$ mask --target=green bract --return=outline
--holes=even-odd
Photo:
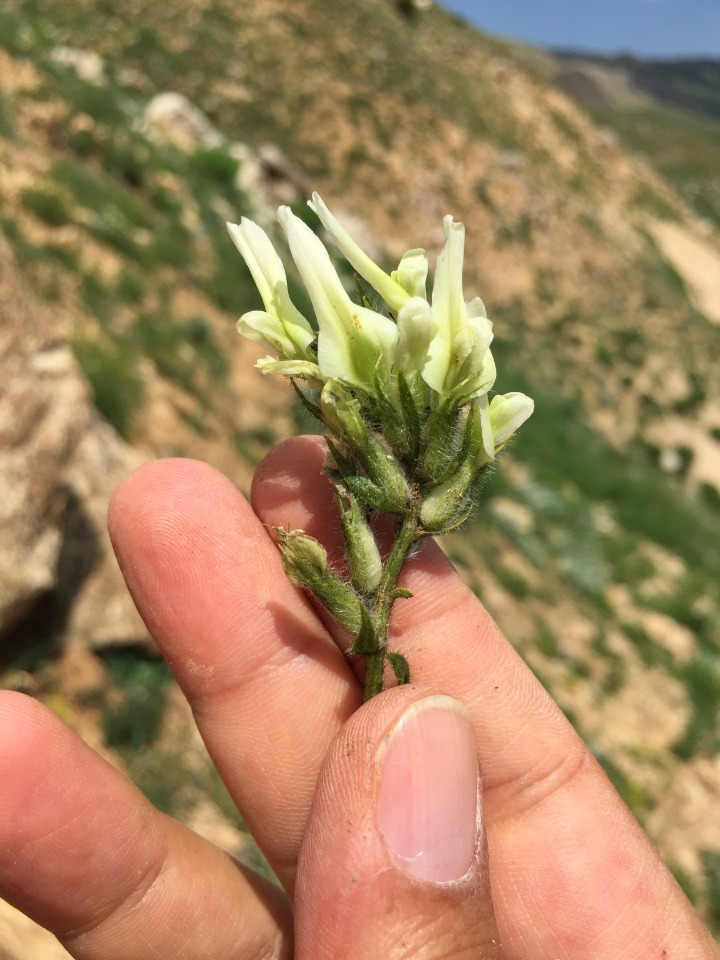
[[[324,424],[329,453],[324,468],[334,486],[345,542],[346,570],[331,570],[323,546],[301,531],[276,531],[289,579],[311,591],[353,638],[352,652],[366,657],[366,699],[382,689],[384,664],[388,663],[400,684],[408,681],[409,666],[400,654],[387,649],[390,612],[395,600],[410,595],[396,586],[401,568],[423,537],[457,528],[472,511],[483,475],[496,455],[533,411],[533,400],[520,393],[490,396],[497,374],[490,347],[494,333],[481,299],[463,299],[464,224],[444,218],[445,244],[438,257],[431,299],[426,294],[428,262],[423,249],[409,249],[395,270],[387,273],[358,246],[316,193],[309,203],[325,230],[355,272],[360,303],[351,297],[321,239],[286,206],[277,211],[296,269],[311,301],[315,317],[308,321],[291,302],[284,266],[266,232],[247,218],[228,228],[255,281],[265,309],[245,313],[238,322],[238,331],[274,352],[256,362],[261,371],[291,378],[301,403]],[[395,515],[395,537],[386,555],[377,547],[373,519],[377,510]],[[371,286],[382,302],[374,303],[364,294],[359,277]]]

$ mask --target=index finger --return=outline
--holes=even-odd
[[[251,831],[287,890],[292,888],[297,857],[317,777],[328,746],[344,721],[361,702],[361,691],[347,663],[300,592],[285,578],[277,548],[245,499],[225,476],[198,461],[166,459],[142,467],[129,476],[117,491],[110,507],[109,526],[119,562],[136,604],[189,701],[210,754]],[[279,512],[287,495],[296,503],[302,498],[292,471],[285,492],[277,485],[273,501]]]

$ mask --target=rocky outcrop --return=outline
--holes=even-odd
[[[50,59],[58,65],[68,67],[75,71],[78,77],[85,82],[98,86],[104,85],[106,79],[104,61],[96,51],[88,51],[66,46],[60,46],[52,49],[50,53]]]
[[[133,604],[117,565],[107,531],[106,520],[107,507],[112,493],[126,475],[149,458],[123,442],[109,425],[105,423],[92,411],[90,422],[66,468],[65,476],[69,497],[65,513],[65,540],[58,567],[58,590],[67,592],[73,597],[67,616],[67,636],[96,650],[109,647],[128,645],[152,646],[146,629]],[[85,575],[78,591],[72,590],[80,572]]]
[[[0,511],[0,636],[19,630],[18,641],[22,641],[22,621],[31,616],[38,604],[52,599],[54,612],[61,611],[65,635],[96,647],[110,643],[147,642],[147,633],[128,595],[112,553],[105,525],[105,512],[113,487],[144,458],[125,444],[94,412],[89,392],[67,344],[58,339],[43,311],[29,294],[6,241],[0,236]]]
[[[189,151],[200,148],[211,149],[220,146],[224,139],[205,114],[180,93],[169,91],[158,94],[152,98],[145,109],[142,127],[149,138],[155,141],[172,145],[183,151]]]
[[[309,193],[305,175],[273,144],[262,145],[256,150],[241,142],[232,142],[219,131],[202,111],[183,95],[168,90],[153,97],[146,106],[140,128],[147,137],[157,143],[164,143],[186,152],[224,148],[238,164],[236,182],[238,187],[251,197],[256,205],[273,208],[280,204],[294,202]]]
[[[237,186],[257,202],[258,198],[271,210],[281,204],[293,204],[310,193],[306,176],[288,159],[275,144],[263,144],[256,153],[243,143],[233,143],[230,147],[230,153],[238,162]]]
[[[5,240],[0,239],[0,452],[0,526],[4,532],[0,544],[0,624],[6,630],[25,614],[36,599],[53,587],[62,543],[60,521],[68,498],[59,470],[73,455],[86,426],[89,406],[87,389],[79,377],[69,347],[54,340],[50,331],[41,323],[37,308],[30,302]]]

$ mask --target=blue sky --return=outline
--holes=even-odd
[[[709,56],[720,58],[720,0],[438,0],[447,8],[460,15],[484,32],[520,40],[538,46],[568,47],[606,53],[631,52],[639,55],[660,57]]]

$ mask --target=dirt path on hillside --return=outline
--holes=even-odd
[[[651,225],[651,231],[665,256],[685,280],[698,308],[711,322],[720,324],[720,250],[709,242],[697,236],[681,225],[665,221],[657,221]]]

